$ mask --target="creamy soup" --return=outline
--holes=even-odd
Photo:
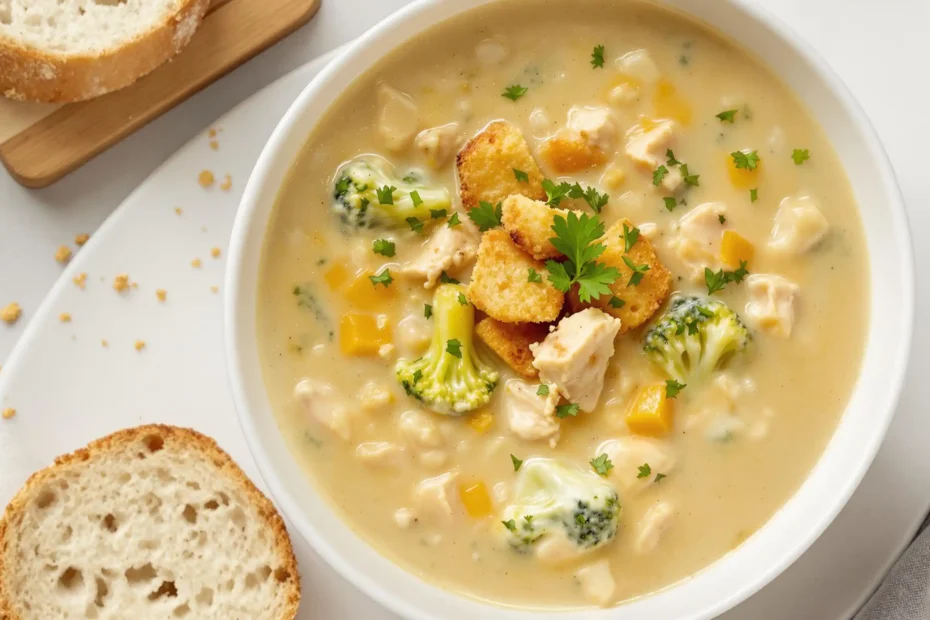
[[[843,170],[826,137],[795,97],[757,58],[700,24],[663,8],[632,2],[522,2],[498,2],[440,25],[395,50],[335,101],[309,139],[280,193],[264,246],[257,324],[265,382],[283,434],[313,483],[354,531],[405,569],[438,586],[496,604],[538,609],[612,605],[660,590],[706,567],[756,532],[803,482],[835,428],[857,377],[867,325],[867,255],[857,208]]]

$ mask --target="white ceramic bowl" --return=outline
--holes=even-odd
[[[803,486],[770,521],[741,546],[700,573],[659,593],[616,608],[552,614],[564,619],[709,618],[730,608],[772,580],[812,544],[846,503],[873,459],[893,415],[908,356],[913,316],[913,263],[904,207],[890,164],[870,124],[841,81],[808,46],[772,16],[740,0],[666,0],[666,4],[692,14],[762,57],[805,103],[827,133],[850,178],[861,212],[871,259],[871,318],[863,368],[848,407],[825,451]],[[425,620],[480,618],[484,620],[538,618],[540,614],[484,605],[429,585],[378,554],[341,521],[304,475],[282,439],[260,375],[256,337],[256,295],[261,247],[278,191],[313,127],[332,101],[358,76],[364,73],[386,53],[423,30],[451,16],[494,0],[423,0],[407,7],[368,32],[326,68],[305,88],[277,127],[261,155],[246,188],[233,230],[226,284],[226,340],[229,372],[240,420],[252,452],[271,493],[297,531],[342,575],[387,607],[405,617]]]

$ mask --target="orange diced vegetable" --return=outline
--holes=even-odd
[[[339,263],[335,263],[324,274],[324,279],[331,291],[335,291],[342,287],[348,279],[348,273],[345,267]]]
[[[375,285],[369,278],[375,273],[366,270],[355,277],[345,292],[345,296],[349,303],[357,308],[365,310],[374,310],[395,297],[396,293],[396,287],[379,284]]]
[[[656,437],[664,435],[671,431],[673,422],[673,414],[672,405],[666,397],[666,387],[662,384],[655,384],[641,387],[626,413],[626,423],[631,432],[640,435]]]
[[[459,491],[460,497],[468,515],[474,518],[480,518],[488,516],[492,511],[492,503],[486,485],[482,482],[478,482],[469,486],[459,485]]]
[[[600,149],[592,146],[582,139],[577,137],[556,136],[545,141],[542,145],[540,150],[543,158],[557,173],[573,173],[603,164],[606,160],[606,154]]]
[[[350,313],[343,316],[340,321],[340,349],[346,355],[355,356],[376,355],[382,345],[392,344],[392,336],[389,324],[385,320],[379,325],[379,319],[373,315]]]
[[[485,433],[491,426],[494,420],[493,414],[486,410],[482,410],[472,415],[468,418],[467,423],[472,429],[479,433]]]
[[[661,79],[657,84],[655,93],[653,99],[653,105],[656,117],[674,120],[685,126],[690,125],[693,115],[691,107],[688,103],[679,93],[675,86],[669,81],[665,79]]]
[[[726,156],[727,168],[732,185],[737,188],[744,189],[753,189],[758,187],[762,164],[761,157],[756,163],[755,167],[751,170],[744,168],[736,168],[736,162],[729,152]]]
[[[740,261],[744,261],[748,264],[752,259],[754,255],[754,245],[749,241],[734,231],[729,230],[725,230],[722,235],[721,247],[720,252],[722,262],[728,266],[733,267],[739,267]]]

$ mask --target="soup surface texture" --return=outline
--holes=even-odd
[[[713,563],[759,529],[801,484],[831,436],[857,378],[867,324],[867,253],[856,206],[842,167],[824,135],[793,95],[757,58],[699,24],[665,9],[636,2],[523,2],[495,3],[442,24],[396,49],[334,102],[308,141],[280,194],[263,249],[257,327],[265,382],[283,434],[308,476],[353,530],[394,561],[433,584],[495,604],[547,609],[615,604],[662,589]]]

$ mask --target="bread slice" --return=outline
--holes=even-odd
[[[0,93],[11,99],[48,102],[72,102],[92,98],[127,86],[173,57],[187,44],[198,27],[211,0],[2,0],[0,4]]]
[[[484,344],[495,353],[512,369],[518,374],[529,379],[534,379],[538,377],[539,371],[532,365],[533,354],[529,347],[544,340],[549,332],[549,324],[541,323],[505,323],[488,316],[476,324],[475,333]]]
[[[74,453],[57,458],[53,465],[32,475],[6,509],[0,523],[0,619],[9,620],[160,618],[268,620],[294,619],[300,598],[299,572],[284,524],[274,507],[214,441],[190,429],[151,425],[120,431],[93,442]]]

